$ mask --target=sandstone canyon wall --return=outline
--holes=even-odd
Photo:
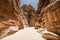
[[[38,7],[36,13],[37,19],[36,26],[42,27],[41,26],[43,27],[43,22],[44,18],[41,17],[43,17],[44,9],[50,2],[49,0],[39,0],[38,5]]]
[[[35,26],[36,18],[36,13],[34,8],[30,5],[28,5],[24,4],[21,8],[24,12],[24,16],[26,17],[27,22],[30,27]]]
[[[51,4],[48,5],[45,9],[44,14],[45,22],[45,26],[47,29],[60,35],[60,1],[56,1],[58,2],[55,2]]]
[[[60,16],[59,15],[60,15],[60,1],[59,0],[46,0],[44,1],[44,0],[39,0],[40,2],[38,3],[38,9],[37,9],[37,18],[38,20],[37,21],[38,23],[42,28],[46,28],[47,30],[51,32],[56,33],[57,35],[59,35],[59,37],[57,37],[57,39],[53,38],[53,36],[49,34],[46,34],[44,35],[45,37],[44,38],[46,38],[47,40],[60,40],[59,38],[60,38]],[[47,2],[47,1],[49,1]],[[46,2],[46,3],[45,2]],[[48,3],[48,4],[47,4]]]
[[[19,0],[0,0],[0,39],[2,35],[4,35],[5,32],[5,37],[7,35],[6,32],[9,34],[13,34],[15,31],[12,31],[13,30],[13,28],[17,28],[18,31],[18,30],[23,28],[22,18],[21,17],[20,1]],[[9,30],[9,33],[7,31]],[[12,30],[10,30],[12,28]],[[15,27],[12,27],[15,26]],[[4,37],[4,36],[3,37]]]
[[[19,3],[19,0],[0,0],[0,20],[2,22],[2,21],[7,21],[7,20],[11,19],[11,20],[14,20],[18,22],[18,21],[21,21],[21,20],[19,20],[19,18],[18,17],[19,17],[18,14],[20,14],[21,13],[21,10],[20,10],[20,3]],[[22,23],[20,22],[22,26]],[[17,17],[18,16],[18,17]],[[21,19],[21,18],[20,19]]]

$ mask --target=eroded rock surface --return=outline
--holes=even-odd
[[[9,30],[10,26],[12,29],[12,26],[17,26],[18,30],[23,28],[23,26],[22,19],[20,15],[21,11],[20,6],[20,1],[18,0],[0,0],[0,35],[4,35],[3,32],[4,34],[3,30],[4,32],[4,30],[8,31]],[[10,33],[13,34],[15,32],[11,30],[8,32],[12,32]],[[5,37],[6,36],[8,35],[5,35]],[[8,29],[8,30],[6,30],[7,29]],[[4,37],[4,36],[3,36],[3,37]]]
[[[24,4],[21,8],[24,12],[24,16],[25,16],[29,26],[35,26],[36,18],[36,13],[34,8],[30,5],[28,5]]]

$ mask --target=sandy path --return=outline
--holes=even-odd
[[[41,34],[38,33],[36,29],[33,28],[35,27],[29,27],[31,28],[27,27],[29,28],[25,28],[21,30],[20,30],[14,34],[6,37],[0,40],[46,40],[44,39],[43,39]]]

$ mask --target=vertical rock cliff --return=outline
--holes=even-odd
[[[29,26],[35,26],[36,15],[35,10],[31,5],[27,5],[25,3],[21,8],[24,12],[24,16],[25,16]]]
[[[44,8],[49,4],[49,0],[39,0],[38,5],[37,14],[40,14],[43,9]]]
[[[6,21],[10,19],[13,20],[14,20],[21,23],[20,27],[21,25],[22,27],[22,20],[19,19],[22,19],[18,17],[21,17],[19,15],[21,12],[20,8],[20,4],[19,0],[0,0],[0,17],[1,21],[0,19],[1,23],[2,21]]]
[[[60,1],[57,1],[53,3],[48,5],[45,9],[44,14],[45,22],[45,26],[47,29],[60,35]]]
[[[51,2],[48,0],[39,0],[38,5],[37,12],[36,13],[37,17],[37,21],[36,26],[40,26],[39,27],[43,26],[44,22],[43,24],[44,17],[43,19],[44,8]]]
[[[5,37],[8,33],[9,35],[14,33],[15,32],[20,29],[24,27],[23,26],[22,19],[20,15],[22,14],[20,14],[21,12],[20,5],[20,1],[18,0],[0,0],[0,39],[2,35],[2,37]],[[16,28],[16,31],[15,30]]]

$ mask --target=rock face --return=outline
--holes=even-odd
[[[13,5],[15,4],[13,0],[12,1],[6,0],[1,0],[0,3],[0,16],[2,16],[6,18],[7,19],[11,19],[16,20],[17,17],[16,16],[14,13],[15,10]],[[12,2],[13,2],[13,3],[12,4]],[[8,16],[8,17],[7,18],[7,16]],[[15,18],[14,19],[14,17],[15,17]]]
[[[60,1],[55,1],[55,2],[53,2],[53,3],[50,1],[50,4],[49,5],[47,5],[47,1],[48,1],[49,4],[49,1],[47,0],[44,1],[44,0],[40,0],[39,4],[38,3],[37,18],[39,19],[37,20],[39,25],[39,23],[42,28],[47,28],[47,30],[52,32],[58,34],[60,36],[60,16],[59,15],[60,15],[60,5],[59,4],[60,4]],[[54,35],[46,34],[44,35],[44,38],[46,38],[47,40],[60,40],[60,37],[53,36]],[[46,5],[45,5],[45,2],[46,2]],[[55,39],[55,37],[57,38]],[[40,4],[42,4],[40,5]],[[52,4],[51,3],[52,3]],[[47,6],[46,5],[47,5]]]
[[[60,1],[60,0],[50,0],[50,3],[52,3],[56,1]]]
[[[19,0],[0,0],[0,22],[9,20],[10,18],[11,20],[15,20],[15,21],[21,21],[21,20],[19,20],[19,18],[18,17],[20,16],[18,14],[20,14],[21,13],[20,6],[19,6],[20,5]],[[17,17],[18,16],[18,17]],[[21,18],[20,18],[21,19]],[[22,25],[22,24],[21,24]]]
[[[49,4],[49,0],[39,0],[37,12],[39,15],[43,9]]]
[[[47,33],[46,34],[45,33],[43,37],[48,40],[60,40],[60,38],[57,36]]]
[[[26,18],[29,26],[35,26],[35,22],[36,16],[35,10],[31,5],[27,5],[25,4],[21,7],[24,12],[24,15]]]
[[[44,8],[50,3],[49,0],[39,0],[37,11],[36,14],[37,12],[36,16],[37,14],[37,21],[36,26],[40,26],[39,27],[43,26],[44,22],[43,24],[44,17],[43,19],[42,16],[43,18]]]
[[[20,12],[21,14],[20,5],[20,1],[18,0],[0,0],[0,36],[2,32],[3,35],[3,32],[1,31],[5,31],[4,30],[9,28],[13,26],[18,26],[18,30],[19,29],[23,28],[22,17],[21,19]],[[14,33],[13,31],[12,33]],[[10,29],[10,31],[11,31],[11,30]]]
[[[45,26],[48,30],[58,34],[60,35],[60,1],[57,1],[53,3],[48,5],[45,9],[44,14],[45,22]]]

